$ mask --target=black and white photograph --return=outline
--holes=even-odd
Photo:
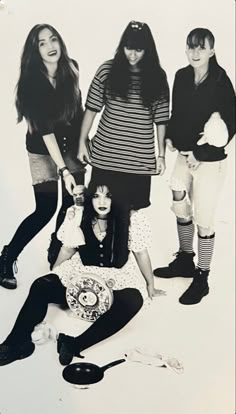
[[[0,414],[121,414],[235,414],[235,5],[234,1],[151,0],[109,1],[43,0],[36,2],[25,0],[0,0],[0,97],[1,119],[0,185],[1,191],[0,240]]]

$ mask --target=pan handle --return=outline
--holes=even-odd
[[[126,359],[118,359],[120,360],[116,360],[105,365],[106,366],[101,367],[101,369],[103,372],[108,369],[112,367],[122,363],[126,361]]]

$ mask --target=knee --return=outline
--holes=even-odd
[[[140,292],[141,291],[136,290],[134,294],[134,309],[136,310],[135,314],[136,313],[142,308],[143,304],[143,298]]]
[[[54,215],[57,209],[57,201],[53,200],[52,199],[50,203],[49,201],[45,199],[45,203],[36,206],[36,208],[34,214],[38,216],[38,218],[42,220],[46,223],[48,223]]]
[[[192,207],[190,199],[187,192],[185,191],[173,191],[173,203],[171,209],[177,217],[181,219],[190,220],[192,217]]]
[[[203,227],[198,225],[197,227],[198,229],[198,233],[201,238],[205,238],[206,236],[206,238],[214,236],[214,229],[211,227]]]
[[[51,277],[49,277],[54,275],[47,275],[38,278],[33,282],[30,289],[30,293],[33,295],[37,295],[35,296],[40,297],[42,298],[47,296],[45,295],[49,292],[51,284]]]
[[[172,194],[174,202],[175,201],[181,201],[185,198],[186,192],[187,191],[174,191],[173,189]]]
[[[122,291],[122,304],[127,310],[130,314],[134,315],[142,308],[143,304],[143,298],[139,290],[137,289],[131,288],[127,288]]]

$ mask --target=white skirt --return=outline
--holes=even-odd
[[[134,288],[140,291],[143,298],[145,307],[149,305],[151,301],[149,299],[147,290],[146,286],[146,282],[141,274],[139,274],[138,270],[135,264],[130,255],[126,264],[120,269],[112,267],[111,268],[94,266],[83,265],[82,261],[78,252],[72,256],[72,258],[64,262],[60,265],[53,269],[53,273],[56,273],[65,287],[67,287],[69,281],[80,274],[85,273],[93,273],[102,278],[106,282],[110,279],[112,279],[114,283],[113,290],[121,290],[127,288]]]

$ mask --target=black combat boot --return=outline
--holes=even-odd
[[[186,305],[190,305],[199,303],[202,299],[205,296],[209,293],[209,289],[208,280],[209,270],[204,271],[199,268],[196,268],[194,273],[194,277],[192,282],[188,288],[179,299],[179,303]]]
[[[166,267],[158,268],[153,271],[154,275],[158,277],[165,278],[184,277],[189,278],[193,277],[195,267],[194,263],[193,258],[195,255],[195,253],[189,253],[182,251],[180,251],[175,254],[176,258]]]
[[[51,234],[51,239],[50,244],[48,250],[48,261],[50,264],[50,269],[51,271],[56,261],[62,245],[62,241],[58,240],[56,233],[55,232]]]
[[[35,345],[30,341],[28,341],[21,344],[10,345],[4,344],[4,343],[0,345],[0,366],[6,365],[11,363],[17,360],[23,359],[28,357],[33,353],[35,349]]]
[[[0,285],[8,289],[15,289],[17,286],[17,281],[13,273],[17,273],[16,260],[11,254],[8,246],[4,246],[0,256]]]

